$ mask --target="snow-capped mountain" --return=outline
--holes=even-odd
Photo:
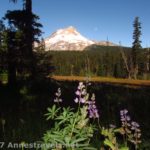
[[[117,46],[117,45],[111,42],[107,41],[93,41],[88,39],[80,34],[74,27],[70,26],[70,27],[62,29],[60,29],[55,32],[49,37],[45,39],[42,42],[38,43],[35,42],[34,45],[35,48],[40,46],[44,41],[45,45],[45,49],[46,51],[53,50],[62,50],[60,51],[71,50],[69,51],[73,50],[80,51],[90,48],[100,45],[101,46]]]
[[[45,47],[46,51],[51,50],[82,50],[86,47],[90,45],[95,44],[96,43],[86,38],[79,33],[74,27],[70,26],[70,27],[64,29],[60,29],[55,32],[49,37],[45,39]]]

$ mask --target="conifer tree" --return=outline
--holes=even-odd
[[[18,55],[17,60],[19,60],[18,62],[17,69],[23,78],[24,75],[27,75],[31,77],[35,77],[36,71],[36,61],[35,54],[33,50],[33,46],[35,41],[38,41],[38,37],[41,36],[41,32],[42,33],[40,29],[42,26],[41,24],[36,21],[40,18],[32,12],[32,0],[22,0],[23,4],[23,8],[20,10],[8,11],[5,16],[5,18],[8,22],[9,24],[9,28],[12,28],[10,29],[16,32],[16,33],[15,37],[17,41],[13,46],[18,48],[17,55]],[[18,0],[9,0],[15,3]]]
[[[135,19],[133,25],[134,29],[133,34],[133,40],[134,40],[132,44],[131,59],[131,67],[133,71],[133,76],[136,80],[138,72],[138,54],[140,49],[142,48],[140,39],[141,33],[141,24],[139,20],[139,17],[135,17]]]
[[[40,24],[36,22],[39,18],[34,13],[33,15],[32,8],[32,0],[22,0],[23,2],[23,10],[19,12],[19,11],[14,12],[13,16],[14,15],[16,14],[18,18],[19,18],[20,14],[18,13],[20,13],[25,16],[24,17],[20,18],[21,20],[18,20],[20,21],[22,22],[23,26],[22,30],[24,38],[24,58],[26,58],[27,59],[26,64],[27,69],[31,75],[32,76],[34,77],[35,75],[36,69],[35,58],[33,50],[33,42],[37,40],[37,36],[40,36],[41,34],[41,30],[40,32],[39,27],[42,27],[41,24]],[[15,3],[18,0],[9,0]],[[9,15],[13,12],[11,12],[7,15]],[[12,19],[16,19],[15,17]],[[16,22],[18,22],[19,21],[17,20]]]

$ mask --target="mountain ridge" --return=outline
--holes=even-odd
[[[88,47],[92,45],[112,46],[116,46],[117,45],[111,42],[105,41],[94,41],[87,38],[82,35],[77,31],[75,27],[71,26],[69,26],[69,27],[61,29],[59,29],[54,32],[48,37],[44,39],[45,45],[45,50],[48,51],[54,50],[63,51],[67,50],[74,51],[82,51]]]

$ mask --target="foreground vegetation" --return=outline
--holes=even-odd
[[[111,124],[110,127],[104,127],[100,125],[100,120],[99,111],[95,103],[95,96],[94,92],[91,96],[87,91],[88,82],[86,86],[81,82],[80,82],[77,89],[75,93],[76,95],[74,102],[78,104],[77,110],[75,111],[69,107],[65,108],[60,106],[63,100],[61,98],[61,90],[59,87],[57,92],[55,93],[56,97],[54,100],[54,104],[52,108],[48,108],[48,112],[46,115],[48,120],[54,121],[54,127],[47,131],[43,138],[46,145],[51,144],[51,149],[68,150],[80,149],[83,150],[89,150],[87,149],[94,150],[104,148],[104,147],[113,150],[128,150],[132,148],[132,143],[135,150],[139,149],[139,145],[141,142],[140,138],[141,134],[140,125],[136,122],[131,120],[130,116],[128,114],[128,110],[124,109],[120,111],[121,128]],[[94,136],[99,136],[99,140],[97,137],[100,146],[96,145],[91,145]],[[117,138],[119,134],[123,136],[118,138]],[[43,148],[43,150],[46,150],[50,148]],[[100,139],[101,136],[105,139]],[[95,123],[91,123],[92,120]]]
[[[0,140],[7,143],[11,141],[20,143],[23,142],[28,143],[33,142],[42,141],[43,134],[50,130],[52,131],[54,126],[54,120],[46,121],[46,116],[43,115],[47,113],[47,107],[52,107],[53,103],[56,98],[54,94],[58,88],[61,88],[61,95],[62,103],[60,103],[61,107],[65,108],[70,107],[75,110],[77,110],[78,105],[75,105],[74,100],[76,96],[74,92],[78,85],[78,81],[69,81],[65,80],[61,81],[52,79],[52,80],[45,82],[45,80],[28,81],[24,82],[22,81],[18,83],[15,88],[8,85],[0,85],[0,136]],[[100,120],[101,126],[104,126],[105,128],[109,128],[109,124],[113,124],[117,126],[117,127],[121,126],[121,122],[119,120],[119,111],[124,109],[124,108],[128,109],[133,120],[137,120],[139,122],[140,126],[142,132],[140,149],[149,149],[150,147],[149,143],[150,139],[149,128],[150,121],[149,116],[150,103],[149,99],[150,95],[150,90],[149,86],[140,86],[140,88],[135,88],[132,86],[126,86],[110,84],[103,82],[91,82],[90,88],[88,88],[88,93],[95,93],[96,101],[95,101],[100,116]],[[98,146],[101,142],[101,137],[97,136],[96,137],[97,131],[93,138],[94,138],[93,145]]]

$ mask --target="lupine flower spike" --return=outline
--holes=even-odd
[[[133,121],[131,123],[131,129],[133,133],[133,136],[131,140],[130,140],[135,146],[137,150],[137,148],[138,144],[141,143],[140,137],[141,139],[141,133],[140,126],[137,122]]]
[[[129,115],[128,114],[128,110],[126,109],[122,110],[121,109],[120,114],[122,125],[122,127],[126,127],[126,128],[131,126],[129,122],[130,122],[131,119]]]
[[[92,94],[91,100],[89,101],[88,102],[88,106],[89,118],[99,118],[99,115],[98,110],[95,104],[95,94]]]
[[[88,95],[84,84],[82,83],[84,82],[80,82],[76,92],[75,93],[77,97],[76,97],[74,101],[76,102],[74,103],[85,103],[87,99],[87,95]]]
[[[61,97],[60,99],[61,95],[61,89],[59,87],[56,93],[55,92],[56,98],[54,100],[55,103],[61,103],[62,101]]]
[[[87,112],[88,110],[89,118],[99,118],[98,110],[95,104],[95,94],[92,94],[92,96],[90,100],[89,99],[89,94],[88,94],[84,84],[82,83],[84,82],[80,82],[76,92],[75,93],[77,97],[76,97],[74,101],[76,102],[74,103],[80,103],[88,105]]]

